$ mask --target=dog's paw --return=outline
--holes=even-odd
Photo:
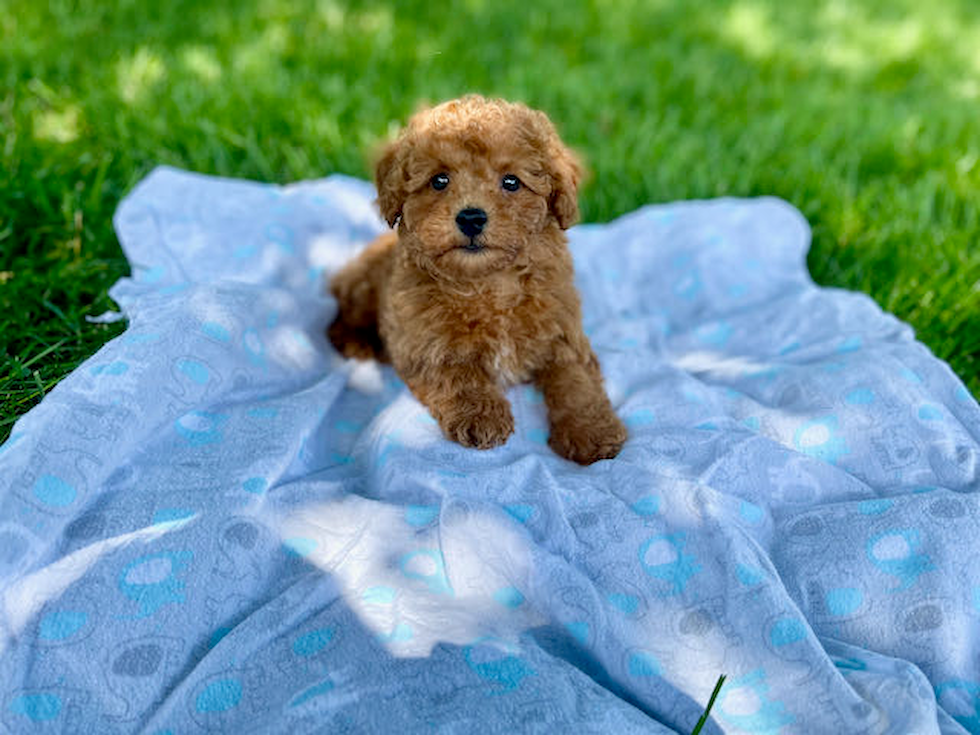
[[[549,445],[559,455],[582,465],[589,465],[599,460],[615,458],[628,437],[625,426],[616,414],[611,410],[599,416],[577,417],[568,418],[552,424],[549,439]]]
[[[485,397],[473,398],[462,397],[457,410],[444,414],[440,419],[439,423],[447,438],[469,448],[488,449],[503,445],[514,431],[514,421],[510,406],[504,397]]]
[[[349,359],[386,361],[384,346],[375,327],[354,328],[349,325],[341,319],[336,319],[327,330],[328,339],[342,356]]]

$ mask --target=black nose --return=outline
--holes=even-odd
[[[457,215],[456,220],[457,226],[463,234],[471,238],[481,233],[488,219],[486,214],[482,209],[470,208],[461,210]]]

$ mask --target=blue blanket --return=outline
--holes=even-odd
[[[691,732],[720,673],[728,676],[706,733],[980,733],[980,467],[980,408],[948,368],[864,295],[815,287],[804,268],[810,230],[799,213],[779,199],[725,200],[648,207],[608,224],[579,226],[570,233],[589,334],[630,437],[620,456],[582,469],[550,452],[542,397],[527,385],[510,390],[517,430],[504,447],[482,453],[450,443],[389,367],[342,361],[323,337],[336,305],[324,294],[323,281],[381,229],[369,184],[341,177],[283,187],[205,177],[162,168],[140,183],[119,208],[115,226],[134,273],[112,289],[129,328],[71,374],[15,427],[0,451],[0,730],[16,733],[391,732]]]

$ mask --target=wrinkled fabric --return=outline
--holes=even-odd
[[[510,389],[517,430],[504,447],[482,453],[450,443],[389,366],[342,361],[323,336],[336,308],[323,281],[383,229],[369,184],[340,176],[283,187],[213,178],[158,168],[119,207],[115,228],[134,273],[111,290],[130,324],[18,422],[0,452],[0,731],[23,732],[173,733],[238,732],[691,732],[720,674],[728,675],[705,733],[980,733],[980,505],[977,500],[980,409],[958,379],[899,322],[862,295],[814,286],[804,267],[810,231],[798,211],[778,199],[720,200],[647,207],[608,224],[580,226],[569,231],[588,334],[601,361],[609,393],[631,436],[618,458],[582,468],[558,457],[547,446],[547,418],[541,395],[530,385]]]

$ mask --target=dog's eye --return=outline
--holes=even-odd
[[[501,184],[504,189],[511,192],[516,191],[520,188],[521,184],[520,179],[516,176],[512,174],[507,174],[502,178]]]
[[[445,173],[441,173],[434,176],[430,182],[433,189],[440,191],[446,189],[449,184],[449,176]]]

